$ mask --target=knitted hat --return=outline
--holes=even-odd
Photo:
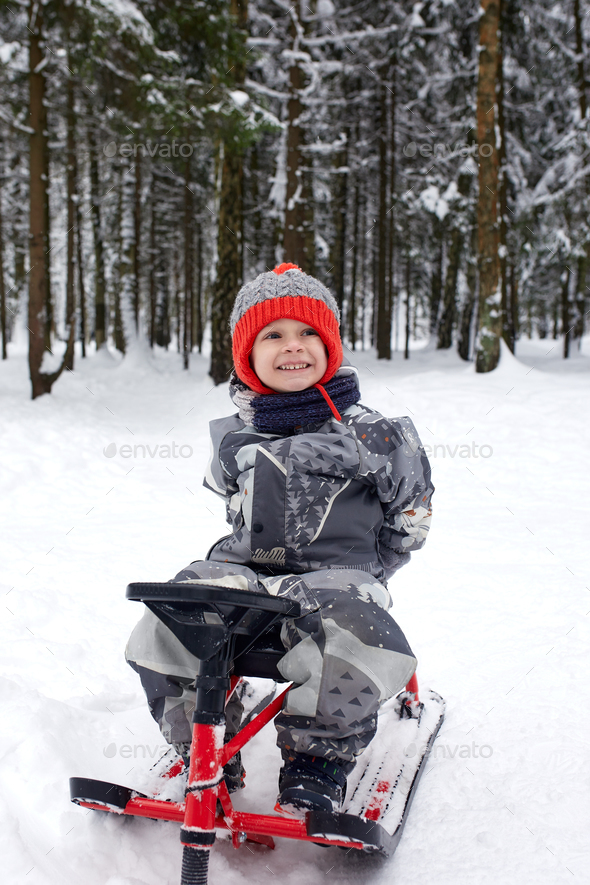
[[[264,386],[251,367],[249,359],[255,339],[261,329],[273,321],[283,318],[293,319],[309,325],[318,333],[328,352],[328,365],[325,373],[317,384],[323,384],[331,379],[342,363],[343,353],[339,330],[340,313],[336,301],[327,288],[312,276],[306,274],[296,265],[284,263],[269,272],[263,273],[240,289],[237,295],[230,319],[234,363],[236,374],[251,389],[259,393],[275,393],[269,388]]]

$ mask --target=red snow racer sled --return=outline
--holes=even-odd
[[[127,599],[141,601],[169,627],[186,648],[202,662],[196,681],[196,699],[188,776],[184,801],[176,802],[143,795],[133,789],[106,782],[82,778],[70,778],[71,801],[87,808],[123,814],[179,822],[183,852],[181,885],[207,885],[209,855],[218,831],[229,831],[235,848],[247,840],[274,848],[273,837],[288,838],[391,856],[400,839],[413,796],[444,714],[443,699],[431,691],[419,701],[415,675],[404,692],[382,705],[376,737],[361,756],[348,780],[346,797],[341,812],[311,811],[298,818],[278,813],[262,815],[235,810],[223,777],[223,767],[258,731],[278,714],[289,686],[225,744],[225,704],[241,677],[265,677],[284,683],[275,663],[285,654],[279,635],[282,619],[300,616],[298,603],[265,595],[236,590],[223,590],[202,585],[159,583],[134,583],[127,586]],[[178,758],[163,776],[169,779],[182,773],[185,764]]]

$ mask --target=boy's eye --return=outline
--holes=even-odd
[[[266,339],[279,338],[280,336],[278,332],[269,332],[265,337]]]
[[[305,329],[302,334],[305,335],[313,335],[315,336],[319,334],[313,329]]]

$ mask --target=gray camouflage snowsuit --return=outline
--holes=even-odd
[[[424,544],[430,523],[430,466],[411,419],[388,419],[359,403],[346,409],[340,422],[333,418],[287,437],[261,433],[236,415],[211,422],[212,453],[204,484],[225,499],[232,533],[215,544],[204,561],[193,562],[173,579],[250,590],[298,600],[303,616],[284,623],[281,636],[286,652],[279,664],[280,673],[294,684],[275,723],[283,756],[304,752],[347,763],[363,750],[375,734],[378,705],[405,687],[417,663],[401,629],[387,612],[391,602],[385,581]],[[126,653],[129,663],[140,673],[152,713],[169,743],[190,742],[194,697],[193,682],[199,663],[152,613],[147,611],[130,638]],[[240,713],[240,704],[228,705],[228,731],[236,732]]]

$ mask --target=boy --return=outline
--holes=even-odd
[[[242,287],[236,299],[231,318],[235,372],[229,390],[239,414],[210,422],[213,450],[204,485],[225,498],[232,533],[215,544],[204,561],[193,562],[173,579],[263,592],[295,599],[301,604],[301,617],[284,623],[281,636],[286,652],[278,666],[283,677],[294,684],[275,723],[283,761],[279,782],[279,807],[338,810],[345,794],[346,776],[375,734],[379,705],[407,685],[417,663],[401,629],[386,611],[391,603],[385,582],[425,541],[430,521],[430,466],[410,418],[390,420],[361,405],[355,369],[343,365],[338,306],[324,285],[292,264],[283,264]],[[199,663],[148,610],[128,641],[127,660],[140,674],[152,713],[167,740],[186,756],[191,743],[192,682]],[[227,737],[237,731],[242,706],[235,697],[227,706]],[[226,781],[231,789],[240,788],[241,763],[235,758],[225,768]]]

